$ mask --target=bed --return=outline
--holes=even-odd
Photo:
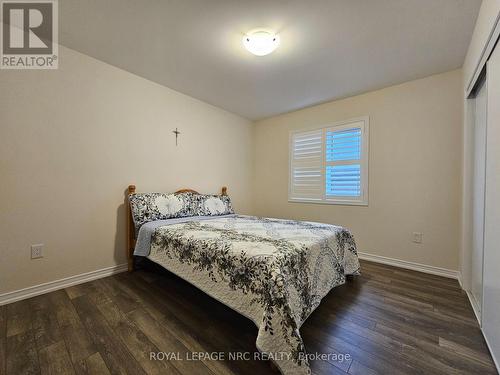
[[[345,283],[347,275],[359,274],[359,263],[354,239],[348,230],[339,226],[310,222],[253,217],[235,214],[232,209],[215,211],[216,215],[193,215],[194,211],[178,217],[162,220],[153,214],[147,213],[143,224],[137,229],[134,207],[140,206],[144,213],[151,203],[141,201],[138,205],[135,185],[128,188],[129,213],[128,224],[128,250],[129,271],[134,270],[134,256],[145,257],[184,279],[204,292],[253,321],[259,329],[256,344],[257,349],[271,359],[283,374],[310,374],[306,351],[298,329],[332,288]],[[184,189],[174,193],[178,199],[198,200],[203,196],[190,189]],[[219,197],[225,202],[230,202],[225,186]]]

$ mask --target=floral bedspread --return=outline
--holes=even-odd
[[[259,329],[256,344],[258,349],[273,359],[283,374],[306,374],[310,373],[303,342],[299,332],[300,326],[318,305],[323,297],[334,287],[344,283],[346,275],[359,273],[359,265],[354,238],[345,228],[319,223],[240,216],[216,218],[204,221],[195,221],[158,227],[152,235],[150,259],[193,284],[206,293],[254,321]]]

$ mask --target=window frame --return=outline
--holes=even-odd
[[[337,205],[345,205],[368,206],[369,202],[369,145],[370,141],[369,132],[369,116],[365,116],[324,125],[312,128],[289,131],[289,164],[288,187],[288,202],[293,203],[307,203]],[[326,193],[326,165],[338,165],[349,164],[341,161],[337,162],[326,162],[326,131],[341,131],[356,128],[356,124],[362,122],[361,130],[362,134],[361,139],[361,157],[360,161],[361,167],[361,189],[362,193],[359,198],[343,197],[327,198]],[[321,162],[323,194],[321,199],[292,198],[292,178],[293,172],[292,168],[293,160],[293,143],[294,135],[318,130],[322,130],[322,155]],[[350,159],[354,161],[359,159]]]

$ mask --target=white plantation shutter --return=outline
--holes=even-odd
[[[296,199],[323,200],[323,154],[324,143],[322,130],[317,130],[308,132],[294,133],[291,138],[291,148],[290,193],[290,199]]]
[[[311,131],[291,133],[290,142],[290,166],[289,201],[296,201],[366,205],[368,201],[368,132],[369,122],[367,117],[362,119],[344,122],[336,125]]]

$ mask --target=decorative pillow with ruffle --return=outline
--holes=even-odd
[[[197,216],[197,201],[192,193],[169,194],[163,193],[137,193],[129,196],[132,215],[136,231],[138,231],[143,224],[152,221],[183,217]]]

